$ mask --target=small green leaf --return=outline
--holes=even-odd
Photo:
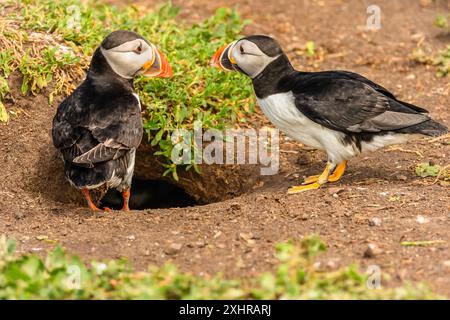
[[[25,95],[28,92],[29,88],[27,80],[24,79],[21,86],[21,93]]]
[[[416,175],[420,177],[430,177],[428,176],[436,177],[439,173],[441,171],[442,167],[438,165],[432,165],[429,163],[421,163],[417,165],[415,171]]]
[[[160,129],[151,142],[151,146],[156,146],[159,142],[160,141],[165,130],[163,129],[165,128],[161,129]]]
[[[435,25],[440,28],[448,28],[449,25],[447,17],[443,15],[438,15],[434,22]]]
[[[0,121],[3,122],[8,122],[9,118],[9,116],[6,109],[1,100],[0,101]]]
[[[310,57],[314,56],[315,54],[315,43],[313,41],[309,41],[306,43],[305,52],[306,50],[306,55]]]

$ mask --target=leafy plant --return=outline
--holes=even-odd
[[[447,76],[450,72],[450,45],[446,45],[448,46],[444,49],[439,51],[439,52],[436,58],[434,59],[433,64],[438,67],[437,75],[441,77]]]
[[[267,272],[257,277],[245,280],[235,279],[225,279],[219,274],[208,279],[181,272],[174,265],[168,264],[161,267],[150,267],[146,272],[136,272],[123,260],[113,260],[106,262],[92,262],[89,267],[77,257],[68,255],[59,246],[47,255],[46,260],[33,255],[16,256],[15,251],[15,242],[3,236],[0,240],[0,299],[425,299],[440,298],[423,285],[390,288],[368,289],[366,284],[368,276],[359,272],[355,265],[328,272],[317,268],[314,257],[324,251],[326,247],[317,236],[306,237],[302,242],[289,242],[277,245],[276,255],[280,261],[276,272]]]
[[[23,77],[21,89],[22,93],[25,94],[30,90],[34,95],[45,88],[52,82],[55,71],[59,68],[66,67],[77,62],[79,58],[66,54],[61,55],[58,57],[56,56],[57,50],[55,47],[44,48],[42,53],[42,57],[37,58],[30,55],[28,50],[23,55],[19,65],[19,69]],[[62,86],[63,79],[59,78],[58,77],[56,85],[57,89],[50,93],[49,102],[52,103],[54,94],[59,92]],[[41,63],[40,58],[44,59],[43,64]]]
[[[450,45],[447,45],[445,49],[441,50],[435,58],[433,62],[438,68],[438,76],[447,76],[450,72]],[[450,33],[449,22],[450,15],[444,16],[446,15],[438,15],[435,21],[435,25],[438,27]]]
[[[306,50],[306,55],[310,57],[314,56],[315,54],[315,43],[313,41],[309,41],[306,43],[305,52]]]
[[[434,22],[434,23],[438,28],[445,29],[449,28],[449,21],[447,16],[441,14],[437,16]]]
[[[7,122],[9,118],[8,114],[4,105],[2,102],[6,94],[10,92],[10,89],[7,80],[7,78],[10,74],[12,70],[11,68],[11,64],[13,57],[11,50],[7,49],[8,50],[0,51],[0,122]]]
[[[426,163],[419,163],[416,167],[415,172],[417,176],[422,177],[436,177],[441,174],[444,179],[450,179],[450,173],[448,168],[440,166],[441,165]]]
[[[411,56],[412,59],[418,62],[425,64],[436,66],[437,70],[436,75],[440,77],[444,77],[450,74],[450,45],[447,45],[444,49],[440,50],[436,53],[433,53],[431,48],[423,46],[414,50]],[[443,15],[438,15],[434,23],[437,27],[445,30],[448,32],[450,31],[449,26],[449,21],[447,16]]]
[[[7,122],[9,118],[7,111],[3,103],[2,102],[2,98],[3,100],[5,94],[9,92],[9,87],[7,82],[6,79],[1,76],[0,77],[0,121],[3,122]]]
[[[95,1],[67,0],[58,1],[44,0],[27,0],[19,2],[3,1],[0,5],[0,10],[5,13],[6,20],[0,20],[0,45],[10,53],[12,59],[0,59],[0,67],[8,71],[8,75],[16,71],[22,75],[21,94],[38,94],[44,90],[48,91],[50,104],[55,96],[69,94],[79,82],[89,63],[91,55],[107,34],[114,30],[125,29],[137,32],[156,44],[166,55],[173,68],[174,80],[136,78],[135,86],[147,111],[144,117],[144,126],[156,155],[162,156],[165,174],[171,174],[177,180],[177,165],[172,162],[171,157],[174,146],[171,140],[171,133],[177,129],[192,130],[194,122],[201,123],[204,129],[213,128],[221,129],[246,120],[246,116],[253,111],[254,103],[251,92],[250,80],[238,73],[222,73],[209,66],[210,58],[218,47],[237,38],[246,23],[233,10],[220,8],[212,17],[194,25],[189,25],[176,20],[179,10],[169,3],[154,11],[147,11],[128,6],[120,8]],[[197,168],[192,162],[186,168]]]
[[[417,176],[418,175],[420,177],[426,177],[430,176],[434,177],[437,176],[441,169],[441,166],[433,164],[432,166],[430,163],[421,163],[417,165],[415,171]]]

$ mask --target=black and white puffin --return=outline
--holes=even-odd
[[[447,133],[448,129],[443,125],[431,119],[426,109],[399,100],[390,92],[381,86],[356,73],[344,71],[303,72],[295,70],[275,39],[263,35],[252,35],[233,42],[219,49],[211,60],[211,64],[222,69],[239,71],[249,76],[252,80],[257,100],[264,114],[282,132],[306,145],[323,150],[327,153],[328,161],[325,170],[319,175],[306,178],[303,185],[291,187],[287,193],[295,193],[318,188],[325,183],[338,181],[344,173],[348,160],[362,152],[375,150],[388,145],[403,143],[412,138],[419,136],[439,136]]]
[[[101,187],[115,188],[123,194],[123,210],[129,210],[130,187],[134,169],[136,148],[140,145],[143,134],[140,100],[133,88],[133,78],[140,74],[150,77],[172,77],[172,71],[168,61],[154,45],[138,34],[130,31],[118,30],[109,34],[94,52],[86,78],[78,88],[60,104],[53,120],[52,136],[54,146],[61,152],[64,163],[65,176],[72,185],[81,190],[90,209],[97,211],[100,210],[92,201],[89,190]]]

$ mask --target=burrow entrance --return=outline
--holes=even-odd
[[[135,172],[132,183],[130,203],[130,209],[139,210],[165,208],[188,207],[215,203],[231,199],[253,191],[255,187],[260,185],[262,178],[259,165],[209,165],[203,164],[199,166],[201,173],[181,167],[178,171],[179,180],[175,181],[171,176],[164,176],[163,159],[154,156],[154,150],[149,149],[146,144],[142,144],[137,153],[136,157]],[[65,177],[59,153],[46,143],[39,159],[39,170],[29,185],[34,187],[29,191],[36,192],[54,201],[62,203],[77,203],[82,207],[86,206],[79,190],[70,186]],[[110,189],[101,200],[102,190],[92,191],[91,195],[97,206],[120,210],[123,204],[122,194],[114,189]]]
[[[199,203],[181,187],[169,182],[160,180],[151,180],[136,178],[134,178],[132,182],[131,191],[131,197],[129,203],[130,209],[134,210],[155,209],[161,208],[184,207],[194,206]],[[100,206],[103,207],[108,207],[115,210],[119,210],[122,208],[123,202],[121,193],[115,189],[109,189],[105,196],[101,199]]]
[[[135,170],[131,188],[130,209],[138,210],[180,207],[188,207],[224,201],[252,191],[255,185],[258,185],[262,177],[260,173],[260,166],[247,164],[211,165],[203,164],[199,166],[201,174],[192,169],[187,170],[181,166],[177,172],[180,179],[176,181],[170,177],[163,177],[164,168],[162,164],[164,160],[155,156],[154,152],[148,144],[143,143],[137,150]],[[99,206],[117,210],[122,208],[123,202],[121,193],[111,188],[101,200]]]
[[[131,189],[130,208],[136,210],[198,206],[225,201],[254,191],[255,186],[261,186],[266,179],[260,174],[260,165],[246,164],[213,164],[209,165],[203,164],[199,165],[200,173],[192,169],[188,170],[182,166],[177,170],[179,179],[175,181],[171,176],[164,176],[164,159],[156,157],[148,145],[143,143],[139,149],[136,156],[135,171]],[[29,185],[34,187],[29,191],[37,192],[51,200],[62,203],[77,203],[82,207],[86,206],[79,190],[70,186],[65,177],[59,153],[52,147],[45,143],[39,159],[39,170]],[[92,191],[91,195],[97,206],[120,210],[123,205],[122,195],[116,189],[111,189],[101,198],[103,190]]]
[[[176,181],[169,176],[163,177],[164,168],[162,164],[164,160],[155,156],[153,151],[148,144],[142,143],[137,151],[135,169],[131,190],[130,209],[140,210],[147,209],[195,206],[219,202],[230,199],[251,191],[261,178],[259,165],[199,165],[201,173],[181,167],[177,171],[180,178]],[[123,203],[121,194],[115,190],[109,190],[101,201],[100,205],[116,209],[120,209]]]

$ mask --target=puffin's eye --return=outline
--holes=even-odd
[[[134,49],[134,52],[138,54],[141,54],[142,50],[142,43],[140,43],[138,47]]]
[[[245,53],[244,50],[243,46],[241,45],[239,49],[241,54],[244,54]]]

